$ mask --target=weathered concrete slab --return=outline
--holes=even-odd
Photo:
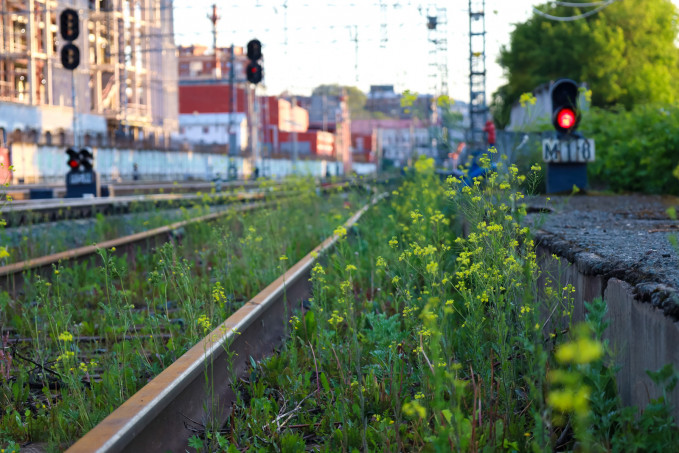
[[[656,371],[671,362],[679,371],[679,253],[670,243],[669,236],[679,233],[679,223],[666,215],[666,208],[678,200],[672,198],[645,196],[602,196],[598,197],[554,197],[550,203],[554,213],[530,215],[526,221],[533,225],[537,247],[538,262],[543,273],[540,283],[544,284],[550,279],[554,288],[561,288],[570,283],[576,288],[575,298],[574,321],[584,320],[584,302],[601,296],[607,303],[609,326],[606,336],[616,356],[615,361],[620,368],[618,375],[618,386],[623,403],[643,408],[662,393],[647,375],[646,370]],[[675,418],[679,420],[679,388],[668,396],[674,407]],[[533,206],[544,208],[546,201],[545,197],[533,201]]]

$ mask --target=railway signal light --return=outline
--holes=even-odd
[[[563,134],[571,134],[577,129],[580,118],[580,113],[578,107],[578,102],[579,88],[577,83],[569,79],[559,79],[550,87],[550,96],[552,103],[552,121],[554,126],[557,131]]]
[[[86,147],[77,152],[74,148],[68,148],[65,153],[68,155],[67,164],[72,171],[77,172],[81,170],[85,171],[89,171],[93,170],[93,154]]]
[[[263,78],[263,69],[259,61],[262,57],[262,45],[260,41],[256,39],[254,39],[247,43],[247,56],[250,61],[246,67],[246,78],[250,83],[257,84],[261,82]]]
[[[78,47],[71,43],[63,45],[61,52],[61,61],[62,65],[65,69],[72,70],[77,68],[80,62],[80,53]]]
[[[79,155],[80,164],[85,171],[91,171],[93,168],[93,155],[88,149],[84,148],[80,150]]]
[[[78,12],[72,8],[68,8],[63,10],[60,16],[59,21],[60,34],[67,43],[61,48],[61,62],[63,67],[68,70],[74,70],[79,66],[80,60],[80,54],[79,49],[73,42],[78,38],[80,31]]]
[[[263,75],[263,68],[259,63],[255,62],[251,62],[246,66],[247,80],[254,84],[261,82]]]
[[[247,45],[247,55],[248,59],[254,62],[262,58],[261,46],[261,42],[256,39],[252,39]]]
[[[80,33],[79,28],[79,20],[78,13],[76,10],[69,8],[63,10],[60,16],[60,33],[63,39],[67,41],[73,41],[77,39]]]
[[[66,151],[67,156],[68,154],[67,164],[71,171],[79,171],[80,167],[80,158],[79,153],[72,148],[68,148]]]

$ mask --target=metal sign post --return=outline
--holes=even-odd
[[[73,141],[74,147],[79,148],[78,137],[78,128],[77,130],[78,120],[77,103],[75,77],[75,70],[72,70],[71,73],[72,104],[73,112],[73,116],[72,120],[73,124],[72,126],[73,130]]]

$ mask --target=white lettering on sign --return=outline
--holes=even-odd
[[[74,173],[69,175],[69,183],[73,185],[79,185],[92,184],[93,182],[92,173]]]
[[[542,149],[543,161],[548,162],[560,163],[579,162],[593,162],[595,159],[595,145],[593,139],[572,139],[568,140],[548,139],[542,140]]]

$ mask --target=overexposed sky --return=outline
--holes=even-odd
[[[277,94],[287,89],[296,94],[308,94],[314,87],[324,83],[354,84],[366,92],[374,84],[394,84],[398,92],[407,89],[423,93],[428,92],[428,53],[431,47],[427,41],[426,14],[435,6],[447,9],[449,92],[456,100],[469,100],[468,76],[469,30],[468,0],[431,0],[427,2],[410,0],[292,0],[174,0],[175,40],[177,44],[212,44],[211,24],[207,17],[216,2],[221,19],[218,25],[218,46],[227,46],[231,44],[245,46],[250,39],[257,38],[263,43],[265,81],[268,94]],[[530,16],[533,6],[545,2],[536,0],[486,0],[487,98],[504,82],[502,71],[496,62],[501,45],[508,43],[513,24],[524,21]],[[354,36],[358,32],[358,75],[355,69],[356,54]],[[380,39],[386,35],[386,44]]]

